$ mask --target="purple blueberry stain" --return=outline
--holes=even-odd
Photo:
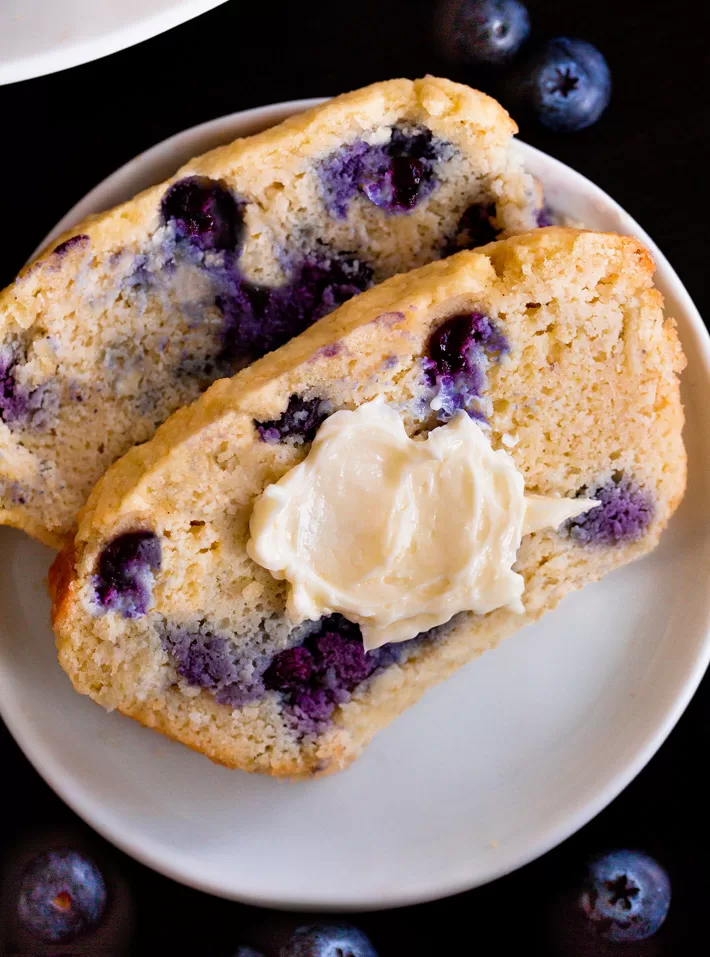
[[[345,219],[350,203],[356,196],[362,196],[387,213],[396,214],[409,212],[432,193],[437,184],[435,166],[452,155],[453,147],[437,139],[426,127],[407,130],[393,126],[388,142],[380,144],[369,144],[362,140],[358,140],[333,152],[322,161],[318,170],[322,197],[329,212],[334,218]]]
[[[73,249],[90,244],[90,239],[88,235],[83,234],[79,234],[68,239],[61,243],[53,249],[52,256],[56,259],[61,260]]]
[[[201,176],[191,176],[178,181],[168,189],[161,202],[161,212],[164,223],[173,223],[177,240],[184,240],[202,250],[235,250],[241,237],[242,225],[241,205],[223,183]]]
[[[428,386],[436,391],[429,407],[436,412],[439,421],[447,421],[457,411],[465,411],[474,419],[485,422],[485,416],[480,401],[487,385],[486,369],[491,360],[498,361],[509,352],[510,347],[506,337],[492,320],[484,314],[475,312],[452,317],[444,321],[430,337],[426,356],[423,360],[424,371]]]
[[[499,231],[494,224],[496,213],[496,205],[492,203],[478,203],[470,206],[465,210],[460,219],[453,238],[447,245],[445,254],[450,255],[459,251],[473,249],[485,245],[496,240]]]
[[[425,174],[424,164],[419,160],[407,157],[393,157],[384,170],[364,179],[361,184],[362,191],[373,204],[389,212],[404,212],[412,210],[419,200]]]
[[[332,412],[332,408],[328,402],[317,397],[307,398],[294,394],[290,398],[286,409],[279,418],[261,422],[255,421],[255,425],[261,441],[271,444],[289,441],[293,444],[301,444],[312,441],[318,429],[322,423]]]
[[[20,483],[15,481],[10,482],[0,479],[0,503],[4,501],[4,505],[0,505],[0,507],[11,507],[25,504],[27,500],[28,492],[26,488]]]
[[[218,634],[206,624],[168,628],[160,635],[163,647],[173,660],[178,674],[189,685],[202,688],[212,694],[218,702],[231,707],[240,707],[260,699],[266,691],[278,693],[286,718],[298,734],[317,734],[326,729],[336,707],[348,701],[356,687],[378,671],[399,660],[420,637],[404,643],[387,645],[370,652],[365,652],[359,627],[337,614],[321,620],[301,644],[270,654],[262,646],[258,654],[245,655],[229,637]]]
[[[307,637],[302,645],[295,649],[288,649],[275,655],[264,675],[264,682],[267,689],[280,692],[285,707],[301,734],[316,734],[324,731],[336,707],[347,702],[355,688],[379,670],[395,662],[409,643],[390,645],[368,652],[364,648],[359,627],[338,614],[323,619],[317,631]]]
[[[21,922],[34,936],[47,943],[63,943],[73,940],[98,924],[106,908],[107,892],[103,877],[93,861],[77,851],[69,849],[48,851],[31,860],[25,869],[21,879],[17,908],[17,912]]]
[[[306,646],[298,646],[293,648],[287,649],[275,656],[268,673],[271,686],[277,687],[281,690],[297,690],[308,683],[313,673],[315,665],[312,652]]]
[[[334,358],[342,352],[343,348],[342,344],[339,342],[335,342],[322,347],[317,352],[315,358]]]
[[[49,387],[49,383],[43,383],[31,389],[20,382],[17,375],[25,360],[18,348],[10,345],[1,345],[0,350],[0,420],[10,428],[22,428],[43,429],[49,426],[58,409],[59,399],[56,390]]]
[[[237,365],[249,362],[279,347],[354,296],[372,285],[374,272],[369,265],[347,254],[334,254],[323,247],[291,267],[289,280],[283,285],[276,287],[258,286],[245,279],[234,265],[221,270],[215,277],[217,290],[216,303],[224,317],[224,335],[221,357]]]
[[[330,692],[323,688],[313,687],[306,687],[289,693],[287,704],[289,715],[295,722],[300,732],[304,734],[317,734],[324,731],[338,703],[345,703],[337,700],[336,693]],[[283,692],[282,689],[275,689]]]
[[[0,346],[0,417],[7,425],[11,425],[26,414],[28,409],[28,397],[25,390],[18,383],[15,376],[15,369],[17,364],[14,350],[9,346]]]
[[[580,494],[600,501],[601,505],[566,522],[565,528],[571,539],[579,545],[613,546],[634,542],[643,537],[653,520],[655,511],[653,498],[647,491],[641,488],[630,478],[622,474],[617,474],[600,486],[587,486]]]
[[[258,358],[279,347],[373,283],[373,268],[351,253],[335,250],[315,241],[310,251],[289,257],[286,251],[276,252],[287,279],[279,286],[260,285],[245,277],[240,265],[244,201],[234,197],[222,183],[193,175],[170,185],[161,202],[162,228],[155,235],[152,250],[135,255],[130,272],[121,279],[121,293],[140,311],[149,309],[151,300],[157,297],[168,309],[178,305],[186,347],[176,360],[176,375],[192,380],[199,392],[217,378],[228,376]]]
[[[218,702],[233,707],[239,707],[261,697],[264,691],[264,685],[259,668],[241,661],[233,645],[224,637],[199,628],[183,628],[166,631],[161,635],[163,646],[175,661],[178,674],[190,685],[203,688],[213,694]]]
[[[552,226],[556,224],[555,215],[549,207],[544,206],[538,210],[536,215],[537,227],[542,228]]]
[[[372,322],[385,327],[389,329],[394,327],[406,319],[405,313],[400,311],[392,311],[379,314]]]
[[[94,586],[97,604],[105,611],[114,611],[126,618],[136,618],[146,614],[152,603],[152,590],[155,574],[160,570],[162,562],[162,550],[160,540],[153,531],[143,530],[123,534],[113,539],[100,554],[94,579]]]

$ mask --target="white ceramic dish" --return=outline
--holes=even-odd
[[[306,909],[375,908],[405,904],[447,895],[489,881],[540,855],[575,831],[613,799],[653,755],[681,714],[703,675],[709,658],[710,462],[710,342],[697,311],[667,260],[622,209],[588,180],[546,155],[520,143],[528,167],[543,180],[551,204],[592,227],[636,233],[658,257],[658,282],[679,325],[689,364],[684,379],[690,470],[688,495],[655,554],[570,597],[553,613],[468,666],[382,732],[352,769],[330,778],[297,785],[231,772],[75,694],[55,661],[44,581],[52,554],[16,531],[0,531],[0,704],[5,720],[27,756],[59,795],[97,830],[134,857],[177,880],[218,895],[268,905]],[[273,123],[311,104],[299,101],[226,117],[173,137],[129,163],[89,194],[58,226],[52,237],[85,215],[117,202],[166,175],[195,152]]]
[[[225,0],[98,0],[3,0],[0,4],[0,85],[48,74],[97,59],[153,37],[219,5]]]

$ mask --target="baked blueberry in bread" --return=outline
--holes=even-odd
[[[430,77],[418,81],[392,80],[342,96],[263,133],[220,148],[189,162],[172,178],[111,211],[89,219],[32,263],[0,297],[0,523],[17,526],[55,547],[74,527],[76,513],[104,469],[135,444],[147,440],[172,411],[194,400],[213,380],[229,375],[290,339],[361,291],[386,278],[467,247],[535,227],[542,203],[538,188],[510,149],[516,125],[494,100],[465,86]]]
[[[652,287],[653,262],[638,241],[615,235],[549,227],[488,245],[393,278],[350,301],[292,341],[230,379],[217,382],[194,404],[174,414],[147,444],[132,449],[100,479],[82,514],[76,539],[58,558],[52,571],[53,619],[60,661],[78,690],[107,708],[119,710],[231,767],[295,777],[338,770],[354,759],[377,731],[455,669],[552,608],[568,593],[653,549],[685,489],[685,465],[678,374],[685,363],[672,319],[663,319],[661,295]],[[280,509],[326,440],[342,438],[345,424],[378,408],[400,429],[397,448],[424,453],[430,444],[461,429],[476,440],[489,462],[506,460],[527,499],[562,508],[555,522],[520,525],[505,575],[519,591],[507,604],[470,599],[441,608],[426,593],[393,640],[370,627],[382,610],[319,591],[324,581],[288,573],[272,545],[294,518]],[[378,419],[329,458],[338,480],[327,484],[328,469],[318,472],[328,519],[324,525],[310,499],[294,513],[307,542],[318,522],[327,533],[311,556],[330,583],[380,536],[382,522],[410,507],[379,508],[387,488],[364,499],[352,473],[373,445]],[[440,472],[425,502],[427,544],[418,553],[429,564],[440,526],[452,544],[438,553],[443,577],[460,574],[446,563],[462,542],[454,524],[464,524],[470,486]],[[298,621],[292,610],[312,601],[324,611]],[[494,551],[501,542],[497,524],[487,542]],[[400,550],[394,574],[410,559]],[[336,504],[346,524],[333,526]]]

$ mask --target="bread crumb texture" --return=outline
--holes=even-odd
[[[383,82],[334,99],[258,135],[244,138],[188,162],[175,176],[118,207],[82,222],[32,262],[0,296],[0,523],[14,525],[58,548],[75,527],[75,515],[106,468],[135,444],[145,441],[172,412],[197,398],[214,380],[227,376],[280,345],[360,291],[384,279],[466,247],[534,227],[541,202],[540,190],[510,149],[516,126],[494,99],[457,83],[429,77]]]
[[[230,379],[218,380],[198,401],[167,419],[151,441],[130,451],[100,479],[83,511],[74,543],[61,555],[53,571],[54,623],[60,661],[77,689],[109,709],[117,709],[230,767],[293,777],[327,773],[345,767],[383,726],[456,669],[555,606],[567,593],[652,550],[683,494],[686,470],[678,376],[685,362],[672,319],[664,319],[660,294],[652,288],[653,261],[633,238],[548,227],[462,253],[388,280],[348,302],[297,338]],[[248,558],[245,549],[250,514],[256,495],[306,456],[313,427],[302,411],[351,409],[380,395],[399,412],[410,435],[423,435],[441,421],[445,377],[432,373],[432,337],[451,317],[487,317],[478,343],[476,416],[486,420],[492,444],[512,455],[530,492],[559,496],[596,495],[604,501],[601,517],[524,537],[515,568],[525,577],[524,615],[501,609],[484,616],[465,614],[378,659],[364,679],[333,690],[332,676],[346,673],[340,660],[307,699],[290,684],[324,663],[335,640],[319,634],[342,626],[326,622],[292,627],[284,617],[286,588]],[[135,577],[114,575],[116,556],[139,530],[161,549],[160,561],[143,559],[139,592]],[[129,616],[109,586],[128,582]]]

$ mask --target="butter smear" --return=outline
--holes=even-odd
[[[294,624],[337,612],[360,625],[366,650],[409,639],[449,620],[461,610],[485,614],[503,606],[522,614],[524,580],[513,568],[523,535],[560,524],[599,505],[594,500],[525,495],[523,478],[510,454],[502,449],[494,451],[482,428],[462,411],[422,439],[409,439],[399,414],[379,398],[351,411],[335,411],[320,428],[305,459],[264,491],[255,503],[250,524],[249,556],[273,575],[290,583],[286,612]]]

